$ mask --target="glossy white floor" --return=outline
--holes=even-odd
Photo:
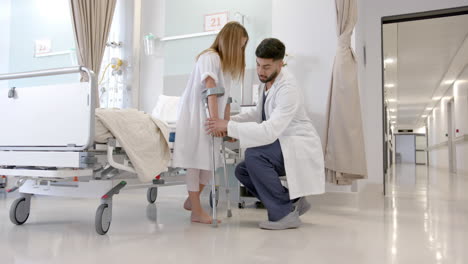
[[[0,198],[0,263],[210,263],[360,263],[418,263],[422,264],[439,263],[459,264],[468,262],[468,252],[466,248],[468,238],[468,177],[451,175],[434,169],[404,165],[396,168],[390,181],[388,197],[384,199],[377,190],[360,193],[355,207],[324,206],[323,198],[315,197],[310,199],[315,205],[312,211],[302,217],[304,224],[300,229],[283,231],[265,231],[257,228],[257,222],[265,219],[266,211],[259,209],[234,210],[232,219],[225,219],[225,211],[222,211],[223,221],[219,228],[189,223],[189,213],[180,208],[184,199],[182,186],[161,189],[156,205],[146,205],[145,190],[124,192],[115,197],[113,221],[108,235],[100,236],[94,232],[94,213],[98,204],[97,200],[63,199],[44,197],[33,197],[31,217],[24,226],[15,226],[8,220],[8,211],[14,197]]]

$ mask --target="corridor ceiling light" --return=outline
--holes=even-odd
[[[422,115],[423,118],[427,118],[427,115]]]
[[[390,58],[388,58],[384,60],[384,63],[388,64],[392,64],[396,62],[396,59]]]
[[[395,86],[395,84],[391,83],[387,84],[385,84],[385,87],[388,88],[394,88]]]
[[[390,116],[391,119],[396,119],[396,116]]]
[[[445,85],[449,85],[453,83],[455,80],[448,80],[444,82]]]
[[[389,102],[396,102],[398,100],[394,99],[388,99]]]
[[[440,100],[442,98],[440,97],[433,97],[433,100],[436,101]]]
[[[426,110],[431,111],[433,109],[431,107],[427,107]]]
[[[389,109],[390,112],[396,112],[396,110],[394,109]]]

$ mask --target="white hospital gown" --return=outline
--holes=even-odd
[[[218,97],[218,110],[219,118],[224,118],[224,111],[230,92],[232,80],[229,74],[223,74],[221,67],[221,61],[219,55],[214,52],[208,52],[201,55],[197,61],[179,103],[178,112],[178,116],[172,166],[176,167],[200,169],[205,170],[213,170],[212,161],[211,136],[206,134],[204,123],[206,119],[206,114],[205,107],[202,101],[202,92],[206,89],[205,84],[205,79],[209,76],[214,79],[217,87],[222,87],[226,90],[224,96]],[[221,138],[215,138],[216,167],[220,167],[220,150]]]

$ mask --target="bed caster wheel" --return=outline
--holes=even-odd
[[[97,209],[95,219],[95,224],[96,232],[101,235],[105,235],[108,231],[110,227],[111,221],[111,211],[108,204],[101,204]]]
[[[152,188],[148,188],[147,193],[147,201],[151,204],[155,203],[155,202],[157,199],[158,192],[158,188],[156,187],[150,187]]]
[[[210,190],[209,201],[210,207],[213,208],[212,192]],[[216,207],[218,206],[219,198],[219,193],[220,192],[216,191],[216,200],[215,198]]]
[[[13,203],[10,208],[10,219],[12,223],[16,225],[20,225],[24,224],[27,220],[29,216],[30,212],[30,205],[24,196],[20,198],[16,199]]]
[[[238,203],[238,208],[240,209],[244,209],[245,207],[245,201]]]

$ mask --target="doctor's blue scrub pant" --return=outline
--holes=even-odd
[[[279,140],[271,144],[247,149],[245,153],[245,160],[236,167],[235,174],[238,180],[255,196],[262,202],[268,211],[268,215],[269,221],[278,221],[293,211],[293,205],[290,199],[288,189],[281,184],[279,177],[285,175],[284,161]]]

